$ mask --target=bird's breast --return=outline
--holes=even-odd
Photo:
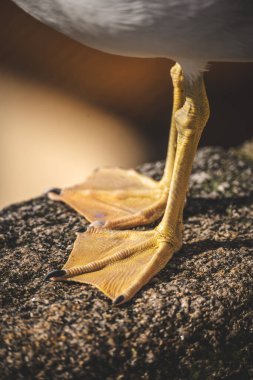
[[[120,55],[139,57],[167,57],[180,61],[186,59],[190,62],[236,60],[253,60],[252,42],[253,28],[253,6],[252,0],[243,1],[231,0],[105,0],[12,0],[18,5],[36,18],[78,41],[84,44],[99,50]]]
[[[185,18],[184,13],[179,11],[178,7],[173,6],[174,1],[165,2],[164,0],[150,1],[142,0],[44,0],[12,0],[18,5],[30,14],[44,23],[80,42],[84,44],[102,51],[122,55],[140,57],[164,57],[168,56],[173,57],[180,48],[177,41],[177,29],[183,34],[183,21],[181,28],[177,28],[176,24]]]

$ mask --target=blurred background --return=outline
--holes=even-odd
[[[169,69],[173,63],[164,59],[134,59],[109,55],[86,47],[51,29],[32,18],[8,0],[1,0],[0,5],[0,177],[0,207],[38,195],[52,187],[63,187],[80,182],[96,167],[106,165],[133,167],[143,162],[165,158],[169,128],[169,122],[172,105],[172,87],[169,74]],[[201,145],[237,146],[252,136],[253,64],[211,64],[211,70],[205,74],[206,83],[211,109],[211,116],[201,141]]]

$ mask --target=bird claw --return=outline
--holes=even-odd
[[[62,277],[66,276],[67,272],[64,270],[54,270],[50,272],[46,275],[45,280],[46,281],[52,278],[57,277]]]
[[[106,223],[106,221],[102,220],[98,221],[100,220],[98,220],[93,222],[87,227],[87,231],[91,231],[98,228],[102,228],[105,227]]]
[[[118,296],[113,302],[113,305],[117,306],[118,305],[122,303],[125,299],[126,298],[122,295]]]

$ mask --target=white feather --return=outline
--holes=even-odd
[[[114,54],[138,57],[167,57],[179,62],[182,66],[186,75],[193,77],[204,70],[208,61],[242,61],[253,60],[253,0],[223,0],[108,0],[12,0],[26,11],[41,21],[64,33],[74,39],[84,44],[103,51]]]

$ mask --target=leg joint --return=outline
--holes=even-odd
[[[183,107],[176,111],[175,115],[176,127],[179,134],[185,135],[189,136],[193,134],[198,130],[203,130],[207,122],[209,115],[209,109],[208,102],[203,102],[203,104],[196,104],[191,98],[187,98],[185,102]]]

